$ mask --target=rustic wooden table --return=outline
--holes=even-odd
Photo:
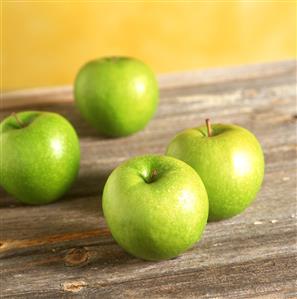
[[[1,119],[13,112],[28,109],[57,111],[71,120],[80,137],[82,153],[81,168],[78,180],[70,191],[62,200],[50,205],[37,207],[21,205],[2,190],[0,202],[0,245],[1,297],[6,298],[65,298],[69,297],[92,298],[221,298],[290,298],[297,297],[296,284],[296,253],[297,249],[296,204],[296,61],[286,61],[262,65],[255,65],[236,68],[164,75],[159,77],[161,92],[161,102],[157,115],[144,131],[130,137],[117,139],[106,139],[98,136],[81,118],[72,101],[72,92],[70,87],[15,92],[4,95],[2,102]],[[208,224],[202,239],[195,247],[176,259],[159,262],[146,262],[129,256],[113,241],[102,216],[100,197],[105,180],[112,169],[127,158],[147,153],[163,153],[170,139],[183,128],[199,125],[208,116],[215,122],[237,123],[253,131],[262,143],[266,160],[266,173],[263,187],[254,204],[242,214],[230,220]]]

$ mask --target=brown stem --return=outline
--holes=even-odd
[[[151,176],[150,181],[153,182],[155,177],[157,176],[157,171],[155,168],[152,172]]]
[[[23,128],[25,125],[24,124],[19,118],[15,112],[14,111],[11,115],[14,117],[17,123],[20,127],[21,128]]]
[[[206,120],[206,124],[208,137],[211,137],[212,135],[212,129],[210,119],[206,119],[205,122]]]

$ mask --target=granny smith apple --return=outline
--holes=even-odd
[[[1,152],[0,159],[1,167],[0,184],[4,189],[18,200],[24,203],[31,204],[46,204],[54,201],[61,197],[69,188],[75,179],[78,173],[80,157],[80,148],[78,138],[74,129],[68,121],[59,114],[47,112],[28,111],[11,115],[2,121],[0,125],[0,136]]]
[[[236,125],[220,124],[215,124],[211,126],[207,119],[207,125],[196,128],[186,130],[178,134],[170,143],[167,149],[167,155],[177,158],[185,162],[194,168],[200,176],[207,190],[209,202],[209,220],[219,220],[231,217],[240,213],[249,206],[254,199],[262,184],[264,173],[264,159],[261,147],[255,136],[247,130]]]
[[[158,85],[154,74],[148,66],[142,62],[136,59],[127,57],[108,57],[91,61],[82,67],[76,78],[74,86],[74,96],[78,107],[83,117],[101,133],[105,135],[114,137],[128,135],[143,129],[155,113],[158,103],[159,96]]]
[[[112,172],[107,181],[103,193],[103,211],[108,225],[114,238],[126,251],[135,256],[147,260],[156,260],[169,259],[177,256],[192,246],[200,238],[206,224],[208,215],[208,202],[206,190],[201,180],[195,171],[185,163],[171,157],[149,155],[133,158],[123,163]]]

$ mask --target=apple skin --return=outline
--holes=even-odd
[[[59,114],[47,112],[28,111],[17,113],[17,118],[23,123],[24,127],[21,127],[14,116],[10,116],[3,120],[0,125],[1,130],[0,133],[1,153],[0,157],[1,167],[0,185],[9,193],[22,203],[35,205],[51,203],[61,197],[70,187],[77,175],[79,167],[80,157],[80,148],[78,139],[75,130],[67,120]]]
[[[208,218],[208,202],[207,195],[204,185],[195,171],[185,163],[171,157],[148,155],[130,159],[119,166],[112,172],[107,181],[103,193],[103,210],[105,218],[113,236],[120,246],[132,255],[145,260],[156,260],[169,259],[177,256],[191,247],[200,239]],[[155,177],[151,178],[155,170]]]
[[[212,127],[213,134],[208,138],[206,126],[185,130],[177,135],[169,144],[166,154],[179,159],[185,162],[194,168],[200,176],[207,190],[209,202],[209,221],[214,221],[229,218],[238,214],[244,210],[251,204],[260,188],[264,177],[264,156],[260,145],[256,138],[252,133],[245,129],[236,125],[214,124]]]
[[[147,65],[137,59],[126,57],[107,57],[91,61],[82,67],[76,78],[74,86],[74,96],[78,107],[83,117],[103,135],[114,137],[125,136],[136,132],[144,128],[154,114],[158,106],[159,96],[158,85],[154,74]]]

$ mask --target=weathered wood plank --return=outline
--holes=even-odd
[[[230,69],[167,75],[159,78],[161,93],[160,107],[154,119],[144,131],[126,138],[107,139],[97,136],[96,132],[83,121],[72,103],[71,87],[11,93],[3,97],[0,119],[14,111],[33,109],[56,111],[69,118],[77,130],[81,141],[82,155],[81,168],[77,182],[62,200],[51,205],[39,207],[24,206],[16,202],[1,189],[0,196],[0,265],[1,277],[0,294],[5,298],[56,298],[76,296],[86,298],[144,298],[148,297],[187,298],[201,297],[264,298],[297,297],[296,286],[296,253],[297,249],[296,202],[296,61],[289,61]],[[105,180],[112,169],[122,161],[132,156],[148,153],[164,153],[167,144],[177,131],[200,124],[207,116],[218,122],[230,122],[239,124],[252,130],[262,143],[265,152],[266,170],[264,185],[254,204],[242,214],[229,220],[208,225],[202,240],[189,251],[176,259],[155,263],[138,260],[128,255],[113,242],[102,215],[100,197]]]
[[[235,81],[254,80],[262,79],[266,77],[280,77],[289,73],[294,72],[296,61],[282,61],[268,64],[257,64],[249,66],[236,67],[225,69],[211,69],[195,71],[191,71],[159,75],[158,78],[159,83],[163,90],[169,90],[187,86],[204,86]],[[2,108],[21,107],[45,103],[51,103],[72,102],[72,86],[63,86],[53,88],[49,87],[45,88],[39,88],[17,91],[11,91],[4,94],[3,97]]]

